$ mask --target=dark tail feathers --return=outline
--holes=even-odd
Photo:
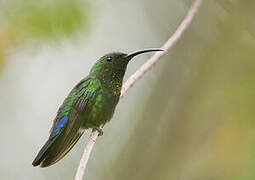
[[[47,154],[47,153],[49,150],[51,146],[54,141],[55,140],[48,140],[41,149],[32,163],[32,164],[34,167],[40,165],[42,161],[43,161]]]

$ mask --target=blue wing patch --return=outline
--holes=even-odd
[[[50,138],[52,138],[56,136],[60,131],[62,127],[65,127],[63,126],[67,123],[68,119],[67,117],[65,117],[61,118],[58,122],[57,121],[53,128],[53,130],[50,136]]]

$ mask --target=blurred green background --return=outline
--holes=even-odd
[[[97,140],[85,174],[85,179],[94,180],[139,180],[143,179],[150,180],[251,180],[255,179],[254,167],[255,163],[255,80],[255,0],[205,0],[202,5],[192,24],[175,46],[150,72],[131,89],[119,103],[112,121],[105,126],[104,135]],[[0,2],[0,107],[1,120],[0,133],[1,148],[0,179],[35,179],[39,180],[50,179],[73,179],[89,133],[85,134],[69,154],[56,165],[44,169],[32,167],[31,162],[48,137],[49,130],[58,108],[68,93],[77,82],[88,74],[89,70],[97,58],[108,52],[115,51],[129,52],[137,49],[161,46],[176,29],[186,14],[192,2],[191,0],[148,0],[126,1],[111,0],[107,1],[72,0],[5,0]],[[129,65],[126,80],[150,55],[145,55],[139,57]]]

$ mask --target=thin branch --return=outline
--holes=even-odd
[[[121,98],[126,93],[128,89],[132,87],[135,83],[138,80],[148,71],[149,71],[156,62],[159,61],[160,57],[167,53],[173,46],[181,37],[184,31],[188,28],[192,21],[201,4],[202,0],[194,0],[194,1],[188,12],[186,16],[180,25],[175,32],[161,48],[165,50],[165,51],[158,52],[156,53],[145,63],[126,81],[122,88],[121,93]],[[88,142],[86,145],[82,158],[81,158],[79,166],[76,173],[75,180],[82,180],[90,154],[96,141],[99,132],[95,130],[91,134]]]
[[[161,48],[165,50],[166,51],[161,51],[156,53],[145,63],[132,75],[130,77],[123,86],[122,88],[121,95],[122,98],[124,94],[125,94],[127,90],[133,86],[135,82],[141,78],[147,71],[149,71],[156,62],[159,61],[160,57],[167,53],[173,46],[181,37],[183,33],[188,27],[192,21],[196,12],[197,12],[202,0],[195,0],[186,16],[178,28],[175,32]]]
[[[99,134],[100,133],[96,130],[93,130],[91,134],[88,142],[85,147],[84,152],[80,161],[80,163],[78,169],[76,173],[75,180],[82,180],[82,178],[84,174],[88,160],[89,158],[94,145]]]

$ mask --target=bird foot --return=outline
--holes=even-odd
[[[100,127],[93,127],[93,128],[92,132],[93,131],[97,130],[99,132],[98,136],[102,136],[104,132],[103,131]]]

